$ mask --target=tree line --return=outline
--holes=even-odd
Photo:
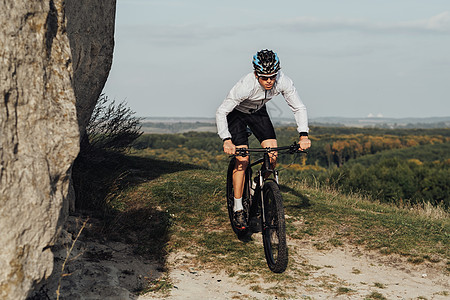
[[[450,129],[394,129],[315,127],[311,127],[310,136],[313,143],[306,159],[297,159],[294,164],[291,156],[280,157],[279,161],[282,166],[291,165],[285,172],[288,177],[304,179],[325,185],[330,185],[345,192],[358,192],[383,202],[420,204],[425,201],[448,208],[450,204],[449,188],[450,184]],[[133,143],[133,147],[151,156],[167,160],[180,161],[224,171],[229,159],[222,151],[222,142],[214,132],[189,132],[180,134],[143,134]],[[278,145],[288,145],[297,140],[298,135],[294,127],[276,128]],[[260,147],[258,142],[252,135],[250,139],[250,147]]]

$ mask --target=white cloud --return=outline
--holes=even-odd
[[[364,19],[345,19],[341,18],[327,19],[323,19],[312,17],[300,17],[280,24],[281,26],[285,26],[286,28],[298,31],[326,31],[349,30],[367,32],[398,33],[399,31],[404,32],[418,33],[427,32],[450,33],[450,11],[446,11],[427,19],[412,21],[394,23],[382,22],[375,22]]]
[[[447,11],[435,16],[434,16],[427,21],[426,26],[429,29],[440,31],[450,32],[450,12],[448,11]]]
[[[216,39],[227,36],[234,35],[233,31],[226,28],[218,27],[210,27],[200,23],[192,23],[188,24],[178,24],[163,26],[161,24],[157,24],[144,26],[133,25],[129,26],[125,26],[117,30],[118,34],[125,38],[130,38],[137,39],[141,41],[154,42],[156,46],[173,45],[197,45],[197,43]]]
[[[289,29],[304,31],[330,31],[348,29],[355,29],[359,30],[362,28],[367,28],[371,24],[364,20],[360,19],[323,19],[312,17],[298,17],[298,18],[286,21],[278,25],[283,26]]]
[[[146,40],[164,44],[180,44],[191,45],[201,42],[239,35],[260,30],[262,28],[269,29],[273,32],[283,31],[287,30],[298,33],[305,32],[324,32],[351,31],[367,33],[374,33],[391,34],[406,33],[415,34],[432,33],[445,34],[450,33],[450,12],[446,11],[426,19],[411,21],[393,23],[385,22],[375,22],[365,19],[332,18],[330,19],[304,16],[285,21],[275,21],[270,25],[266,23],[262,24],[251,24],[236,26],[210,26],[209,24],[200,22],[193,23],[162,25],[161,23],[155,24],[148,24],[145,26],[128,25],[117,30],[127,36],[135,36]]]

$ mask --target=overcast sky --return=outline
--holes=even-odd
[[[414,117],[450,116],[450,0],[340,0],[314,1],[294,0],[290,1],[242,0],[215,1],[205,0],[117,0],[115,49],[112,69],[104,91],[107,96],[119,102],[125,100],[138,116],[159,117],[212,117],[232,86],[243,76],[252,70],[251,58],[258,50],[269,48],[278,53],[284,73],[292,78],[301,98],[307,107],[310,118],[331,116],[352,117],[380,116],[397,118]],[[292,113],[280,95],[268,103],[272,116],[290,117]]]

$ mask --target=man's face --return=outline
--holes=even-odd
[[[271,90],[276,80],[277,74],[263,75],[260,76],[256,74],[256,76],[261,86],[266,90]]]

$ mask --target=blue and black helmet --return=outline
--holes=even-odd
[[[277,73],[280,69],[280,64],[279,59],[276,53],[271,50],[266,49],[258,52],[253,56],[253,65],[254,69],[257,74],[264,74],[264,75]]]

